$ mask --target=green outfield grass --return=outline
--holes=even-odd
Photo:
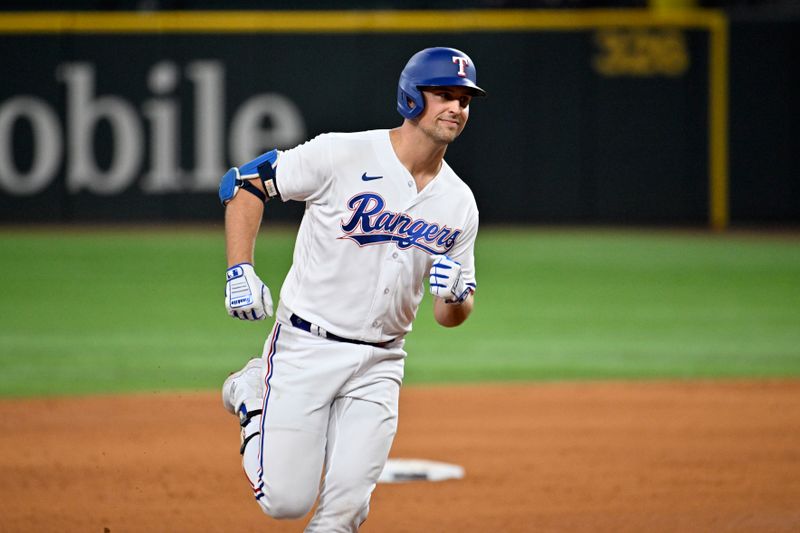
[[[479,286],[475,312],[466,325],[448,331],[434,324],[427,296],[408,343],[407,383],[618,378],[698,378],[799,376],[800,372],[800,242],[786,237],[641,231],[520,229],[483,229],[476,250]],[[272,322],[246,323],[227,318],[223,305],[225,259],[222,229],[156,229],[0,230],[0,396],[19,396],[217,388],[226,375],[260,350]],[[257,268],[276,296],[291,261],[293,230],[267,230],[258,241]]]

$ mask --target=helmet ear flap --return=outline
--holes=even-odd
[[[398,87],[397,104],[397,110],[405,119],[412,119],[421,114],[424,109],[424,98],[421,92],[416,87],[408,88],[408,91],[402,84]],[[409,102],[413,103],[412,106]]]

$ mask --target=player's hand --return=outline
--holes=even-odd
[[[468,297],[472,290],[465,282],[463,278],[461,264],[444,255],[434,255],[430,273],[429,284],[431,294],[442,299],[447,303],[461,303]]]
[[[273,306],[272,299],[269,289],[256,274],[252,265],[248,263],[242,263],[231,267],[226,272],[225,305],[229,315],[244,320],[262,320],[273,314]]]

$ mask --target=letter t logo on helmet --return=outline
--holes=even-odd
[[[413,55],[401,73],[397,93],[397,110],[405,119],[411,119],[421,114],[424,108],[424,98],[421,91],[425,88],[432,87],[438,87],[459,86],[468,88],[474,97],[486,97],[486,92],[477,85],[477,75],[474,63],[465,53],[453,48],[439,47],[425,49]]]
[[[466,77],[467,75],[465,71],[465,67],[470,64],[469,63],[468,59],[464,57],[457,56],[453,56],[452,59],[453,63],[457,63],[459,65],[458,74],[459,77]]]

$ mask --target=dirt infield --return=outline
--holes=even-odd
[[[391,532],[650,531],[730,531],[777,532],[800,531],[800,381],[769,382],[585,383],[422,388],[406,387],[402,396],[400,429],[391,456],[455,462],[466,468],[466,479],[433,483],[418,482],[378,486],[364,532]],[[258,511],[240,469],[236,421],[222,410],[217,394],[151,395],[113,397],[0,401],[0,531],[163,532],[302,531],[305,521],[275,522]]]

